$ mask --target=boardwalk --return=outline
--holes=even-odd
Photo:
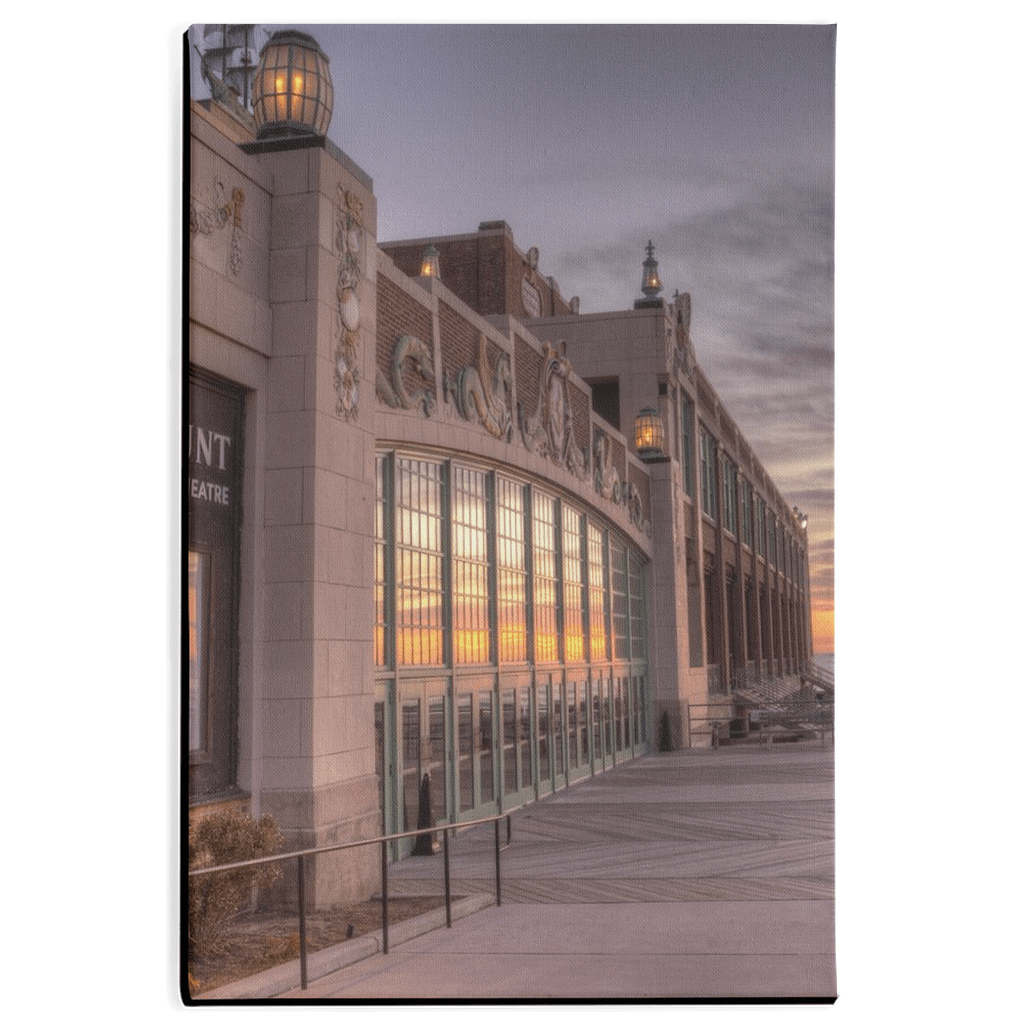
[[[502,908],[493,907],[401,946],[313,983],[305,995],[318,998],[443,998],[789,996],[835,995],[832,749],[803,743],[772,748],[743,747],[652,756],[623,765],[514,813],[512,845],[502,854]],[[484,828],[461,833],[452,845],[452,891],[460,895],[493,891],[493,830]],[[395,868],[390,891],[405,895],[440,892],[441,857],[407,859]]]

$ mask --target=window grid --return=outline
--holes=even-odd
[[[532,503],[533,513],[534,625],[535,659],[538,663],[558,660],[558,571],[556,525],[556,505],[554,497],[534,490]]]
[[[628,558],[629,580],[629,598],[631,621],[631,650],[633,659],[642,659],[646,657],[646,567],[639,558],[629,552]]]
[[[527,659],[527,622],[526,618],[527,588],[524,486],[500,476],[496,480],[496,511],[498,578],[498,639],[499,657],[502,662],[521,662]]]
[[[385,511],[386,507],[384,486],[385,478],[385,457],[377,456],[376,464],[375,542],[374,547],[375,575],[375,617],[374,640],[375,666],[385,666],[387,662],[386,638],[388,633],[388,623],[385,597],[386,593],[386,552]]]
[[[375,539],[375,663],[378,668],[419,665],[487,664],[497,655],[502,663],[528,661],[532,652],[539,663],[577,664],[646,657],[646,566],[642,555],[631,551],[626,540],[587,520],[582,511],[546,492],[470,465],[383,452],[376,461]],[[535,649],[529,650],[528,603],[534,603]],[[496,594],[496,615],[490,611]]]
[[[582,515],[567,505],[562,506],[562,546],[565,658],[566,662],[581,662],[585,657],[583,619],[583,577],[581,533],[582,529]]]
[[[755,553],[762,556],[765,555],[765,538],[764,534],[765,524],[765,508],[763,500],[760,496],[755,494],[754,501],[754,523],[755,545]]]
[[[737,532],[736,509],[736,502],[735,498],[737,477],[737,466],[728,456],[723,456],[723,492],[722,499],[724,528],[735,536]]]
[[[714,440],[706,430],[701,429],[700,438],[701,460],[701,498],[702,510],[713,520],[717,520],[717,501],[716,472],[715,465],[717,458],[717,446]]]
[[[443,660],[443,634],[442,518],[441,465],[423,460],[399,458],[396,467],[396,539],[397,659],[400,664],[441,664]]]
[[[592,661],[604,661],[608,658],[607,641],[606,614],[607,607],[604,556],[604,531],[593,524],[588,524],[588,548],[589,608],[590,656]]]
[[[610,551],[611,601],[613,624],[613,642],[615,658],[625,660],[630,657],[629,616],[627,571],[625,546],[615,538],[611,536],[609,545]]]
[[[484,663],[490,661],[490,619],[487,536],[487,477],[484,472],[455,464],[452,468],[453,613],[454,623],[454,657],[457,664]]]
[[[749,480],[743,480],[741,487],[741,519],[742,539],[749,547],[752,543],[752,486]]]

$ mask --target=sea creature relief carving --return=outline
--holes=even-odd
[[[623,482],[611,458],[611,439],[601,428],[595,427],[593,443],[593,485],[598,494],[618,505],[624,505],[627,509],[631,523],[648,536],[651,532],[651,525],[644,515],[642,498],[638,487],[631,482]]]
[[[463,419],[480,422],[491,435],[507,442],[511,440],[512,430],[511,395],[512,391],[511,362],[508,353],[501,351],[492,369],[487,358],[487,340],[484,333],[480,331],[477,364],[464,366],[458,373],[454,381],[446,380],[445,397],[451,394],[457,411]]]
[[[410,410],[419,407],[428,418],[432,413],[435,403],[435,378],[432,353],[429,345],[415,336],[405,335],[398,339],[392,363],[392,377],[391,381],[378,369],[376,379],[376,392],[379,399],[391,408]],[[422,382],[423,386],[410,391],[404,380],[408,369]]]

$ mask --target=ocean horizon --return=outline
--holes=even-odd
[[[821,668],[829,672],[834,674],[835,668],[834,664],[835,656],[832,651],[827,653],[815,653],[812,659],[815,664]]]

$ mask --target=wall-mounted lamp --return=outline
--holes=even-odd
[[[290,30],[274,33],[261,51],[253,88],[253,111],[256,122],[258,139],[326,135],[333,107],[333,86],[329,70],[329,59],[311,35]]]
[[[801,529],[807,529],[808,519],[807,514],[802,513],[797,506],[793,506],[793,515]]]
[[[440,278],[439,261],[439,255],[438,251],[434,245],[430,244],[424,251],[421,265],[420,274],[421,277]]]
[[[657,410],[651,407],[644,407],[637,416],[635,422],[635,439],[638,456],[645,461],[656,461],[665,459],[664,449],[665,441],[664,426],[660,415]]]

